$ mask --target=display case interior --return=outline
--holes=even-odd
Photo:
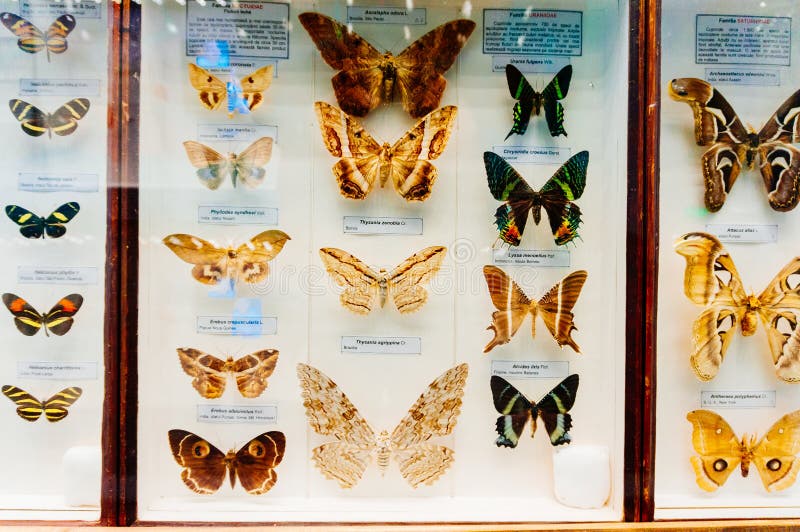
[[[411,6],[328,2],[279,4],[254,0],[245,4],[142,4],[139,165],[138,408],[136,492],[138,521],[268,522],[609,521],[622,519],[625,386],[625,306],[628,66],[628,3],[612,1],[547,2],[532,9],[518,2],[418,2]]]
[[[657,371],[658,377],[655,494],[656,518],[798,517],[795,455],[800,451],[796,411],[800,401],[795,343],[797,270],[798,231],[797,192],[798,139],[796,121],[800,83],[795,66],[800,58],[792,30],[800,13],[796,2],[703,2],[671,0],[662,5],[661,44],[660,221]]]

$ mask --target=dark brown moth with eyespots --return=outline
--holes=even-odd
[[[260,350],[249,354],[235,360],[231,356],[224,360],[199,350],[191,348],[178,348],[177,352],[184,372],[193,378],[192,385],[203,398],[213,399],[221,397],[225,390],[227,374],[231,374],[235,379],[239,390],[243,397],[252,398],[260,396],[267,387],[267,380],[273,373],[277,363],[279,352],[273,349]]]
[[[391,181],[396,191],[407,201],[424,201],[429,197],[438,172],[435,166],[429,162],[439,157],[445,149],[454,123],[457,110],[456,106],[447,106],[433,112],[421,119],[398,140],[392,145],[378,142],[354,119],[335,107],[323,102],[315,102],[315,108],[324,143],[330,154],[341,159],[332,167],[342,196],[351,199],[364,200],[377,182],[382,188],[387,181]]]
[[[710,147],[701,158],[705,190],[705,206],[711,212],[717,212],[726,200],[742,168],[758,168],[761,173],[770,206],[776,211],[788,211],[793,209],[800,199],[800,151],[791,144],[800,142],[800,89],[791,95],[778,109],[758,132],[750,128],[746,128],[731,106],[718,90],[704,80],[693,78],[672,79],[668,88],[670,96],[674,99],[688,104],[693,109],[696,144]]]
[[[393,102],[394,94],[398,92],[404,108],[413,118],[421,118],[438,107],[446,86],[446,80],[443,75],[452,66],[465,43],[475,28],[475,22],[465,19],[459,19],[448,22],[432,30],[415,41],[396,56],[389,52],[382,53],[347,26],[327,16],[313,12],[299,14],[299,20],[318,48],[324,61],[338,72],[331,80],[338,104],[344,112],[352,116],[363,117],[382,102]]]
[[[284,455],[286,440],[283,432],[273,431],[264,433],[252,439],[237,451],[232,449],[224,453],[201,437],[185,430],[173,429],[168,432],[169,442],[174,459],[182,467],[181,478],[188,488],[200,494],[212,494],[220,488],[227,474],[232,488],[235,486],[237,476],[246,493],[259,496],[269,491],[277,481],[276,467],[280,464]]]

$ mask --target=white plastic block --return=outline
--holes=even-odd
[[[68,449],[63,456],[62,462],[64,477],[64,484],[63,488],[65,503],[69,506],[84,506],[99,507],[101,488],[101,452],[99,446],[76,446]]]
[[[611,479],[610,458],[609,449],[604,446],[570,444],[569,446],[554,450],[553,463],[554,490],[556,499],[564,505],[577,508],[602,508],[608,500],[610,493]]]

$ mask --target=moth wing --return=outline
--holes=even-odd
[[[326,436],[330,435],[341,441],[360,448],[370,449],[374,447],[376,438],[374,431],[347,397],[333,381],[319,370],[314,367],[298,362],[297,371],[307,418],[313,430],[319,434]]]
[[[278,359],[279,354],[278,350],[270,349],[265,349],[247,355],[236,360],[233,365],[233,374],[236,380],[238,388],[243,397],[254,398],[260,396],[266,388],[268,384],[267,379],[271,376],[275,369]]]
[[[73,133],[78,127],[77,121],[83,118],[88,112],[90,108],[90,101],[85,98],[75,98],[66,103],[54,111],[48,118],[48,126],[56,135],[65,136]]]
[[[747,148],[745,144],[735,144],[720,142],[711,146],[701,157],[701,163],[704,180],[704,204],[710,212],[718,212],[724,204],[728,195],[740,173],[742,165],[742,161],[745,157]],[[765,176],[765,183],[770,191],[765,172],[773,170],[771,166],[768,170],[762,169],[762,176]]]
[[[195,265],[192,271],[192,276],[201,283],[208,284],[217,284],[228,275],[228,249],[217,246],[208,241],[189,234],[170,234],[161,241],[182,260]]]
[[[175,461],[182,467],[181,478],[188,488],[200,494],[212,494],[220,488],[226,477],[227,469],[224,453],[204,439],[188,431],[173,429],[168,432],[169,443]]]
[[[40,238],[44,235],[45,227],[45,219],[20,206],[14,205],[6,205],[5,210],[8,217],[19,226],[19,230],[22,235],[27,238]]]
[[[737,327],[741,322],[743,310],[720,305],[713,305],[702,312],[694,322],[692,329],[693,351],[690,357],[690,364],[697,377],[704,381],[709,381],[716,376],[723,361],[728,348],[735,335]]]
[[[562,68],[545,88],[542,93],[542,105],[545,112],[545,116],[551,136],[555,137],[561,135],[568,136],[563,126],[564,114],[563,107],[559,101],[566,97],[568,92],[572,74],[572,65],[568,64]]]
[[[378,283],[383,276],[352,255],[338,248],[321,248],[319,252],[324,265],[329,274],[338,285],[345,288],[344,292],[340,295],[341,304],[352,311],[361,314],[367,314],[372,310],[378,295]]]
[[[800,410],[782,416],[768,431],[753,450],[753,461],[758,471],[765,489],[769,492],[780,491],[793,485],[800,470],[800,461],[796,456],[800,451]]]
[[[65,14],[58,17],[49,27],[46,34],[46,46],[49,53],[60,54],[65,52],[68,48],[67,37],[76,26],[76,21],[75,17],[69,14]]]
[[[515,246],[519,245],[530,212],[533,207],[533,200],[535,193],[520,174],[506,161],[497,154],[488,151],[483,154],[489,189],[495,199],[506,202],[498,208],[495,214],[495,223],[500,233],[500,237],[504,242]]]
[[[216,190],[231,172],[228,158],[210,147],[201,143],[193,141],[185,141],[183,144],[191,165],[198,169],[196,173],[201,183],[211,190]]]
[[[44,229],[48,237],[54,238],[58,238],[64,235],[66,231],[64,225],[73,219],[81,209],[77,202],[68,202],[60,206],[47,217],[44,221]]]
[[[548,215],[548,219],[556,244],[563,245],[576,238],[581,221],[579,207],[572,202],[582,196],[586,182],[586,175],[589,159],[589,151],[581,151],[567,160],[545,184],[542,188],[540,195],[542,206]]]
[[[193,378],[192,385],[203,398],[213,399],[221,397],[226,386],[225,361],[205,352],[191,348],[176,348],[181,365],[185,373]]]
[[[413,488],[417,488],[420,484],[431,485],[448,470],[454,461],[454,451],[448,447],[427,442],[418,444],[408,449],[401,450],[394,453],[394,457],[398,464],[401,475]]]
[[[74,322],[73,317],[81,307],[83,302],[83,297],[79,294],[69,294],[58,301],[42,319],[44,325],[48,331],[58,336],[62,336],[70,330]]]
[[[577,301],[587,277],[587,271],[579,270],[571,273],[550,289],[538,302],[536,308],[540,314],[547,328],[560,347],[568,344],[575,352],[580,353],[580,349],[571,336],[573,330],[578,330],[573,321],[574,317],[572,310]]]
[[[337,481],[340,486],[345,489],[354,487],[360,480],[371,461],[371,455],[374,445],[359,446],[343,441],[335,441],[323,444],[313,449],[312,454],[312,460],[325,478]]]
[[[531,302],[518,285],[504,272],[496,266],[486,265],[483,270],[490,296],[497,311],[492,313],[492,322],[486,330],[493,330],[494,336],[485,347],[483,352],[488,353],[496,346],[508,343],[518,330],[527,315],[532,309]]]
[[[420,396],[394,430],[390,436],[390,440],[395,448],[402,451],[411,449],[435,436],[445,436],[450,434],[456,426],[460,412],[465,385],[468,374],[468,365],[463,363],[451,368],[435,379]]]
[[[24,299],[12,293],[3,293],[2,298],[3,302],[14,317],[14,321],[15,325],[21,333],[27,336],[31,336],[35,334],[42,328],[44,319],[39,312],[35,309]]]
[[[50,128],[49,115],[37,107],[29,103],[19,99],[11,99],[9,102],[9,107],[13,115],[20,123],[20,127],[26,134],[36,137],[41,136],[48,132]]]
[[[62,390],[46,400],[43,405],[46,419],[51,422],[56,422],[61,420],[69,414],[67,407],[71,406],[82,394],[82,389],[78,387],[70,387]]]
[[[762,144],[759,148],[760,160],[760,169],[770,206],[776,211],[790,211],[796,206],[800,197],[800,151],[790,144],[782,142],[770,142]]]
[[[39,419],[44,410],[44,406],[41,401],[35,398],[27,392],[15,386],[5,384],[2,388],[2,393],[17,405],[16,414],[26,421],[33,422]]]
[[[422,286],[428,283],[439,270],[446,255],[446,248],[442,246],[430,246],[409,257],[387,275],[387,283],[398,311],[402,313],[408,313],[416,311],[427,301],[428,291]]]
[[[542,398],[536,406],[539,416],[543,421],[552,445],[554,446],[571,443],[571,437],[568,432],[572,426],[572,418],[568,412],[574,404],[579,382],[579,374],[571,374]]]
[[[781,270],[759,296],[760,306],[759,313],[766,330],[769,341],[770,350],[778,377],[787,382],[800,382],[800,329],[797,325],[800,318],[800,287],[796,283],[789,283],[792,276],[800,274],[800,257],[796,257]]]
[[[236,253],[236,268],[235,273],[238,279],[250,284],[260,282],[267,278],[269,271],[268,263],[278,255],[287,241],[291,239],[287,234],[279,230],[269,230],[258,234],[237,248]]]
[[[252,188],[260,185],[263,181],[266,173],[263,168],[271,159],[273,144],[273,139],[269,137],[262,137],[251,144],[237,156],[234,165],[235,173],[240,180],[247,186]]]
[[[338,103],[344,112],[353,116],[363,117],[380,103],[382,86],[384,81],[382,72],[379,67],[383,55],[362,37],[334,19],[318,13],[308,12],[299,15],[299,20],[311,37],[321,54],[324,61],[333,68],[340,71],[331,80]]]
[[[707,146],[720,142],[728,144],[741,144],[748,141],[748,132],[731,106],[720,92],[706,81],[696,78],[679,78],[671,81],[668,87],[669,94],[674,100],[683,102],[689,105],[693,111],[696,143],[701,146]]]
[[[770,118],[758,133],[759,139],[762,143],[771,142],[794,143],[800,142],[800,120],[797,119],[800,112],[800,89],[788,97]]]
[[[475,27],[475,22],[465,19],[458,19],[443,24],[424,35],[411,44],[395,58],[397,87],[405,110],[414,118],[423,117],[438,107],[446,86],[446,80],[443,75],[452,65]]]
[[[19,49],[27,53],[37,53],[44,49],[46,45],[45,36],[42,31],[26,19],[10,12],[4,12],[0,14],[0,22],[18,38],[17,45]]]
[[[534,111],[538,114],[540,110],[536,106],[540,97],[519,70],[511,64],[507,64],[505,70],[509,91],[512,97],[517,101],[513,108],[513,123],[512,128],[504,139],[508,139],[513,134],[518,134],[522,135],[526,132],[531,116]]]
[[[699,487],[706,491],[714,491],[725,483],[729,476],[741,462],[742,458],[741,443],[730,426],[722,417],[715,413],[707,410],[695,410],[687,414],[687,420],[691,422],[693,427],[692,440],[693,447],[699,456],[692,456],[690,460],[696,476],[696,481]]]
[[[495,409],[502,415],[497,418],[495,425],[498,436],[495,443],[498,447],[504,446],[513,448],[517,446],[527,421],[532,418],[532,437],[535,432],[536,424],[532,417],[535,413],[533,404],[515,387],[505,379],[493,374],[490,379],[490,385]]]
[[[263,92],[266,91],[271,84],[273,77],[274,65],[267,65],[240,79],[244,100],[250,110],[254,110],[262,104],[264,99]]]
[[[225,82],[224,82],[208,71],[192,63],[188,63],[189,79],[193,88],[198,91],[198,96],[202,105],[210,110],[216,110],[227,97],[227,87]]]
[[[719,240],[711,234],[699,232],[692,232],[684,235],[677,240],[674,246],[676,252],[684,257],[686,261],[686,267],[684,277],[684,290],[687,297],[695,304],[705,306],[712,304],[717,304],[735,307],[740,307],[747,296],[740,277],[733,261]]]
[[[275,469],[281,462],[285,452],[286,440],[284,434],[278,431],[271,431],[262,434],[251,440],[235,454],[236,474],[244,490],[253,495],[260,495],[269,491],[277,481],[277,474]]]

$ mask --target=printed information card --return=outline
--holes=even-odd
[[[197,316],[196,321],[196,329],[198,333],[203,334],[228,335],[239,335],[252,336],[273,335],[277,333],[277,318],[265,316]]]
[[[715,67],[705,69],[705,80],[715,85],[739,85],[762,86],[779,86],[781,80],[779,71],[775,69],[741,68],[742,67],[728,68]]]
[[[505,248],[493,249],[493,264],[498,265],[518,265],[548,267],[570,267],[570,251],[565,249],[543,250],[532,250],[509,247]]]
[[[289,4],[268,2],[260,0],[247,0],[234,3],[226,2],[222,5],[213,1],[205,2],[203,6],[194,1],[186,2],[186,56],[197,56],[205,53],[207,43],[222,42],[226,43],[226,53],[232,57],[251,57],[289,59]]]
[[[410,9],[397,7],[375,6],[366,7],[364,6],[347,6],[347,23],[357,22],[385,24],[426,25],[426,8],[414,8]]]
[[[483,53],[494,55],[506,54],[519,55],[582,56],[582,11],[519,9],[484,9]]]
[[[569,361],[527,361],[493,360],[491,366],[492,375],[496,375],[508,379],[553,378],[564,378],[568,376],[569,372]]]
[[[100,95],[100,79],[19,79],[19,94],[22,96],[68,96],[71,98],[96,96]]]
[[[197,421],[203,423],[246,423],[267,424],[272,425],[277,423],[277,405],[229,405],[207,404],[197,404]]]
[[[343,219],[343,231],[345,234],[396,235],[419,235],[423,234],[423,218],[389,217],[373,217],[345,216]]]
[[[696,15],[696,64],[708,63],[729,64],[791,66],[791,17],[773,17],[738,15],[721,15],[700,14]]]
[[[98,377],[98,362],[78,361],[67,362],[47,361],[37,361],[33,362],[23,361],[17,362],[17,378],[24,379],[57,380],[96,380]]]
[[[505,72],[506,64],[511,64],[517,68],[520,72],[527,73],[557,73],[564,67],[570,64],[569,57],[559,56],[554,57],[546,56],[537,56],[509,55],[492,55],[492,72]],[[545,83],[549,83],[548,79]]]
[[[505,159],[508,163],[531,164],[563,164],[570,157],[571,149],[567,147],[516,146],[499,145],[492,147],[492,151]]]
[[[108,7],[102,3],[95,0],[71,0],[67,2],[60,0],[20,0],[19,5],[20,15],[29,19],[54,19],[66,13],[68,13],[78,19],[101,19],[103,13]],[[44,26],[39,28],[43,31],[46,31]]]
[[[97,192],[99,188],[99,175],[88,173],[65,173],[61,174],[28,172],[20,172],[18,175],[18,188],[20,191],[33,192]]]
[[[360,336],[343,336],[341,339],[341,352],[349,354],[377,354],[400,355],[417,355],[421,354],[421,337],[382,337]]]
[[[722,242],[759,243],[768,243],[777,242],[778,238],[778,224],[706,224],[706,231],[715,236]]]
[[[200,205],[198,208],[198,223],[228,225],[247,225],[252,224],[278,226],[278,209],[258,206],[248,206]]]
[[[764,391],[733,392],[725,391],[701,391],[701,407],[706,408],[774,408],[776,403],[776,390]]]
[[[223,124],[200,124],[198,127],[198,141],[202,142],[225,141],[252,141],[264,137],[270,137],[277,143],[277,127],[272,125]]]
[[[96,267],[53,267],[31,266],[18,266],[18,283],[66,284],[70,284],[89,285],[98,283],[98,271]]]

